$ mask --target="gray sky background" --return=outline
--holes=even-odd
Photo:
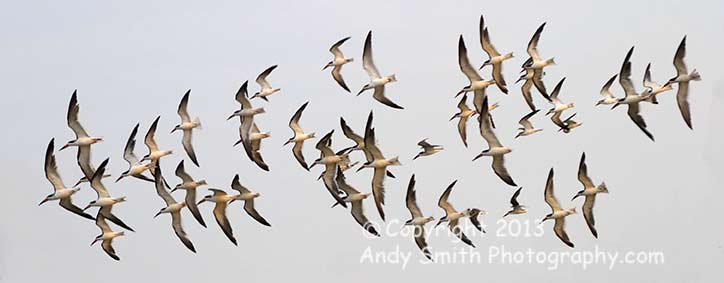
[[[218,280],[282,281],[313,274],[316,281],[439,280],[507,278],[554,281],[582,278],[603,282],[630,280],[633,273],[644,275],[636,281],[709,282],[722,277],[724,229],[721,220],[721,185],[716,177],[722,170],[724,136],[715,122],[724,120],[721,71],[722,2],[630,1],[578,1],[571,3],[528,1],[500,2],[462,1],[371,1],[352,3],[314,1],[195,3],[180,1],[100,1],[7,1],[0,4],[0,72],[5,138],[1,139],[3,194],[0,210],[0,281],[151,282]],[[189,111],[203,121],[204,129],[196,132],[195,144],[202,168],[186,166],[193,177],[207,179],[211,187],[227,190],[234,174],[241,174],[242,183],[263,194],[256,206],[274,227],[259,226],[235,203],[228,211],[240,247],[232,246],[213,220],[211,204],[200,207],[209,227],[204,230],[184,211],[184,225],[199,254],[188,252],[171,231],[169,216],[151,218],[164,205],[151,184],[129,179],[118,183],[106,182],[112,195],[129,197],[113,211],[138,231],[113,242],[122,261],[114,262],[97,247],[87,246],[99,232],[94,223],[65,212],[54,202],[37,208],[37,203],[53,189],[43,176],[43,154],[48,141],[55,136],[57,148],[74,137],[65,120],[67,104],[73,89],[78,89],[81,121],[89,132],[106,140],[92,148],[95,164],[110,156],[109,172],[115,176],[128,168],[122,157],[123,145],[132,127],[140,121],[138,155],[147,152],[141,140],[152,119],[161,114],[157,142],[176,153],[163,161],[166,177],[175,184],[173,169],[185,155],[180,144],[181,134],[167,135],[178,120],[175,110],[184,91],[191,88]],[[453,179],[460,180],[450,199],[459,208],[475,206],[491,212],[482,218],[488,226],[489,235],[471,235],[483,257],[483,264],[425,265],[412,239],[395,236],[369,240],[347,212],[329,207],[333,201],[313,173],[301,169],[283,142],[292,135],[286,124],[292,114],[304,101],[311,101],[301,121],[303,128],[320,135],[335,128],[334,148],[349,146],[337,123],[341,115],[360,133],[369,109],[373,109],[380,146],[387,156],[399,155],[404,166],[392,169],[399,178],[386,180],[388,221],[408,219],[403,196],[410,174],[417,173],[419,203],[425,215],[443,216],[436,204],[440,194]],[[501,52],[513,51],[516,57],[505,64],[505,75],[512,92],[507,96],[492,88],[489,95],[503,106],[493,112],[501,141],[515,151],[506,157],[510,173],[524,189],[519,200],[531,209],[518,220],[538,220],[550,211],[542,198],[547,169],[554,165],[556,192],[564,207],[580,206],[583,200],[568,201],[582,187],[575,178],[580,153],[586,150],[590,174],[596,183],[605,180],[612,194],[600,196],[595,209],[600,239],[593,239],[581,214],[568,217],[568,232],[577,250],[663,251],[666,263],[657,265],[593,265],[586,270],[568,263],[551,272],[542,264],[487,264],[488,247],[504,245],[509,250],[570,251],[552,234],[552,223],[546,223],[543,238],[503,238],[494,236],[513,190],[500,181],[490,169],[490,159],[469,162],[487,145],[469,123],[469,148],[464,148],[449,117],[457,110],[453,94],[468,82],[457,66],[457,36],[464,34],[474,66],[486,59],[478,43],[478,15],[484,14],[495,45]],[[627,49],[634,44],[634,80],[638,89],[647,62],[651,62],[654,79],[662,84],[675,73],[671,61],[680,39],[688,34],[687,64],[701,72],[703,81],[692,83],[690,96],[695,132],[687,129],[678,112],[673,92],[660,95],[660,106],[643,105],[643,114],[657,140],[651,143],[626,116],[624,109],[594,108],[601,85],[618,70]],[[577,104],[573,111],[585,125],[568,135],[556,132],[550,120],[538,114],[532,122],[546,131],[514,141],[518,119],[528,112],[515,81],[530,35],[544,20],[548,22],[539,45],[543,57],[555,57],[558,65],[546,69],[549,89],[564,75],[567,79],[560,96]],[[271,102],[253,101],[268,111],[256,121],[273,136],[262,143],[262,154],[272,170],[266,174],[249,161],[241,149],[230,147],[238,137],[237,122],[224,120],[239,105],[232,99],[239,85],[273,64],[280,64],[269,80],[283,91],[271,97]],[[332,56],[326,49],[341,37],[353,36],[341,49],[356,61],[344,67],[343,75],[354,92],[369,80],[360,65],[364,35],[372,29],[375,61],[383,74],[397,73],[398,81],[387,88],[391,99],[407,108],[399,112],[375,102],[369,93],[356,97],[341,90],[322,67]],[[394,251],[396,247],[412,254],[412,261],[403,272],[400,265],[359,263],[363,250]],[[68,186],[80,177],[74,149],[57,153],[60,172]],[[441,154],[412,161],[420,138],[447,146]],[[444,233],[428,239],[432,251],[450,251],[464,247]],[[370,192],[371,171],[347,174],[349,181],[361,191]],[[96,196],[86,184],[73,200],[81,207]],[[304,150],[309,162],[318,155],[311,141]],[[365,204],[369,218],[379,221],[371,200]],[[535,93],[536,104],[545,111],[550,107]],[[613,93],[623,95],[616,82]]]

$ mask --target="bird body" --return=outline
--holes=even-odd
[[[201,186],[206,185],[207,185],[207,182],[204,180],[199,180],[197,181],[184,182],[182,183],[177,185],[174,189],[175,190],[179,189],[184,190],[188,190],[195,189]]]
[[[161,214],[166,213],[170,214],[179,212],[180,211],[187,206],[185,202],[181,202],[179,203],[175,203],[167,206],[161,209],[156,215],[157,216]]]

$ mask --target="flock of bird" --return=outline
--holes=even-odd
[[[398,157],[387,158],[380,149],[373,125],[373,112],[369,113],[362,135],[357,133],[340,117],[341,133],[355,144],[336,151],[332,149],[333,129],[326,134],[314,145],[321,155],[310,164],[302,153],[305,141],[316,138],[315,132],[304,132],[300,123],[308,102],[298,108],[289,121],[293,134],[284,145],[293,143],[292,153],[302,168],[309,171],[317,165],[325,169],[318,177],[334,200],[333,206],[351,207],[350,211],[356,222],[372,235],[381,236],[364,212],[363,201],[372,195],[380,218],[385,222],[385,177],[395,178],[389,167],[402,165]],[[180,212],[186,207],[201,226],[207,227],[198,206],[205,202],[214,202],[213,215],[222,231],[233,244],[237,244],[231,225],[226,215],[227,206],[237,200],[244,201],[244,210],[255,220],[264,226],[272,226],[255,208],[255,200],[261,196],[242,185],[238,173],[232,180],[231,187],[236,193],[231,195],[220,189],[209,189],[211,193],[197,201],[197,189],[208,184],[204,179],[195,179],[188,174],[183,160],[176,166],[175,175],[182,181],[171,189],[161,172],[161,159],[174,153],[170,150],[162,150],[156,142],[157,117],[149,127],[144,140],[149,152],[139,160],[134,151],[139,124],[134,126],[126,143],[123,156],[130,166],[116,180],[132,177],[154,184],[158,195],[166,205],[155,216],[171,214],[173,231],[188,249],[195,252],[195,247],[184,230]],[[96,169],[91,160],[91,147],[103,139],[89,134],[79,122],[79,104],[74,91],[67,112],[67,124],[77,137],[60,148],[76,147],[78,164],[84,177],[71,187],[66,186],[58,173],[53,138],[48,145],[45,156],[45,175],[55,189],[39,204],[58,199],[60,206],[71,212],[94,221],[101,231],[92,243],[100,242],[104,251],[115,260],[120,260],[111,244],[114,238],[124,235],[124,231],[114,232],[107,220],[126,230],[135,231],[112,212],[113,206],[125,201],[125,197],[111,197],[102,180],[111,174],[106,174],[107,158]],[[513,53],[500,53],[494,46],[482,16],[479,27],[480,44],[489,57],[478,70],[469,61],[466,47],[462,34],[458,43],[458,65],[470,83],[459,91],[455,97],[462,96],[457,105],[459,110],[450,120],[458,119],[457,128],[464,147],[468,147],[466,126],[469,119],[476,114],[480,134],[489,146],[472,160],[491,156],[493,172],[505,183],[514,187],[518,186],[505,166],[505,156],[513,150],[503,145],[495,133],[495,125],[491,112],[500,105],[489,102],[488,87],[494,85],[505,95],[509,92],[503,73],[503,62],[514,58]],[[686,125],[692,128],[688,99],[689,82],[701,80],[697,70],[689,72],[685,63],[686,41],[684,36],[674,56],[675,76],[662,85],[652,82],[649,63],[643,78],[644,92],[637,92],[631,79],[631,58],[634,48],[628,51],[619,72],[606,82],[600,92],[603,97],[596,105],[628,106],[628,116],[650,139],[654,140],[641,114],[641,102],[658,104],[658,95],[678,85],[677,103]],[[516,82],[524,81],[520,91],[531,112],[521,117],[519,132],[514,138],[532,135],[542,130],[533,126],[531,118],[540,111],[532,97],[533,86],[552,106],[547,114],[560,131],[568,134],[583,123],[573,120],[575,113],[563,119],[562,114],[575,106],[561,99],[560,94],[565,78],[561,78],[549,95],[544,82],[545,68],[555,65],[554,58],[543,59],[537,48],[546,23],[542,23],[534,33],[527,46],[528,59],[522,65],[521,75]],[[263,107],[254,107],[251,102],[256,97],[268,102],[270,97],[282,89],[272,87],[267,78],[276,69],[275,64],[262,72],[255,80],[261,89],[249,98],[247,81],[242,84],[234,98],[241,106],[226,119],[239,118],[239,139],[234,145],[242,144],[248,158],[264,171],[271,170],[262,157],[261,146],[263,140],[270,137],[270,133],[261,131],[254,116],[266,113]],[[456,210],[448,200],[457,180],[445,189],[437,204],[445,213],[436,226],[447,222],[450,231],[464,243],[474,247],[474,243],[464,234],[460,222],[467,219],[484,234],[483,226],[477,218],[486,211],[476,208]],[[395,75],[382,76],[373,60],[371,30],[364,41],[362,65],[371,80],[356,95],[373,89],[372,98],[396,110],[404,108],[388,98],[385,91],[386,85],[397,81]],[[578,179],[584,187],[572,198],[585,197],[582,209],[585,221],[594,237],[598,236],[594,220],[593,209],[597,193],[609,193],[605,183],[596,186],[588,175],[585,152],[580,159]],[[424,216],[417,203],[415,186],[416,180],[413,173],[407,188],[406,205],[412,217],[404,224],[414,227],[414,240],[427,259],[433,259],[425,238],[424,226],[435,218]],[[576,213],[576,208],[564,209],[554,194],[554,171],[551,167],[545,186],[544,199],[553,211],[541,220],[555,220],[554,233],[568,246],[575,247],[565,230],[565,217]],[[193,131],[201,128],[201,121],[188,113],[190,89],[182,98],[177,112],[182,121],[170,132],[182,131],[182,146],[195,166],[200,167],[192,142]],[[371,193],[363,193],[347,182],[344,172],[358,165],[351,158],[353,152],[361,152],[366,159],[355,171],[372,168]],[[332,45],[329,51],[335,56],[323,69],[332,68],[331,75],[344,91],[351,92],[342,75],[342,67],[354,60],[345,57],[340,48],[351,37],[346,37]],[[86,181],[96,192],[98,197],[82,209],[72,203],[71,198]],[[444,146],[432,144],[425,139],[417,143],[422,150],[413,159],[430,156],[443,151]],[[527,209],[516,200],[523,189],[519,186],[510,199],[511,209],[503,217],[526,213]],[[611,87],[617,77],[626,95],[618,98],[612,94]],[[485,79],[477,72],[491,66],[491,79]],[[171,195],[177,190],[185,191],[185,198],[179,202]],[[473,109],[467,106],[467,94],[473,92]],[[94,216],[84,212],[92,207],[100,208]]]

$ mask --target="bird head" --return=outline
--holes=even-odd
[[[491,64],[490,60],[486,60],[479,69],[480,70],[481,70],[486,66],[490,65]]]
[[[129,171],[128,170],[122,173],[121,174],[116,180],[115,182],[118,182],[124,178],[128,176]]]
[[[327,68],[332,66],[333,64],[333,62],[331,61],[329,62],[324,66],[322,70],[328,69]]]
[[[240,116],[242,110],[237,110],[233,112],[232,115],[230,115],[227,119],[227,121],[233,118],[233,117]]]
[[[89,203],[86,207],[83,208],[83,212],[84,211],[91,207],[92,206],[96,205],[96,201],[94,200],[90,202]]]
[[[71,141],[69,141],[58,150],[61,151],[71,146],[74,141],[75,143],[75,140]]]
[[[49,201],[49,198],[54,195],[52,194],[51,194],[47,196],[37,205],[39,206],[43,204],[48,201]]]
[[[161,209],[158,213],[154,215],[154,219],[155,218],[164,212],[164,209]]]

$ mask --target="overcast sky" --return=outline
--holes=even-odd
[[[316,1],[228,1],[224,3],[180,3],[188,1],[7,1],[0,4],[0,75],[5,136],[1,141],[3,193],[0,217],[0,282],[38,282],[57,279],[66,282],[196,282],[203,280],[295,281],[301,274],[320,282],[338,281],[355,282],[410,280],[519,279],[553,281],[587,277],[587,281],[610,282],[645,274],[638,282],[710,282],[722,278],[724,230],[721,219],[721,183],[724,137],[720,123],[724,117],[721,44],[723,3],[717,0],[682,5],[673,1],[578,1],[564,4],[536,1],[492,2],[474,1],[369,1],[352,4]],[[66,212],[54,202],[36,206],[53,189],[43,176],[43,155],[48,141],[55,136],[57,148],[74,137],[64,118],[72,90],[78,89],[81,122],[91,134],[105,139],[92,147],[95,165],[110,156],[109,172],[116,176],[128,168],[121,155],[126,138],[135,124],[141,122],[136,153],[144,156],[143,135],[155,116],[161,115],[157,140],[162,148],[176,151],[162,162],[168,181],[176,184],[173,168],[185,157],[180,134],[167,134],[180,121],[175,109],[185,90],[192,89],[188,110],[203,121],[204,129],[196,132],[194,141],[201,168],[186,164],[190,175],[208,180],[207,188],[227,190],[234,174],[240,173],[242,183],[263,195],[255,203],[273,227],[261,226],[245,214],[240,203],[230,206],[228,214],[240,246],[232,246],[214,222],[210,203],[200,206],[209,228],[200,227],[185,210],[184,225],[199,254],[188,252],[171,231],[169,216],[151,218],[164,205],[151,184],[134,179],[105,182],[113,196],[126,196],[128,201],[113,208],[116,214],[137,230],[113,241],[121,262],[112,261],[98,246],[87,246],[99,232],[94,223]],[[403,204],[408,178],[416,173],[419,205],[426,215],[443,216],[436,200],[450,181],[459,180],[450,200],[457,208],[478,207],[490,212],[481,218],[487,226],[488,235],[469,234],[482,257],[482,263],[426,265],[412,238],[388,235],[369,240],[347,211],[329,208],[333,201],[317,178],[320,168],[305,172],[282,143],[293,134],[286,124],[295,110],[306,101],[311,101],[300,122],[304,130],[321,135],[334,128],[333,148],[353,145],[341,135],[338,122],[341,115],[361,134],[367,113],[373,109],[380,149],[389,157],[399,155],[403,166],[390,169],[399,177],[387,180],[387,217],[394,233],[410,215]],[[505,158],[510,172],[523,191],[518,201],[529,206],[529,213],[513,217],[521,222],[538,221],[550,211],[542,196],[548,168],[555,167],[555,191],[564,207],[582,206],[583,200],[569,201],[581,187],[575,177],[581,152],[586,151],[590,175],[597,184],[605,180],[611,194],[599,196],[595,209],[600,239],[593,238],[580,214],[567,218],[567,231],[577,248],[569,249],[552,234],[553,223],[545,223],[543,237],[496,237],[513,189],[495,177],[488,159],[469,161],[488,146],[469,123],[469,148],[464,147],[449,117],[457,111],[453,94],[468,82],[457,66],[457,37],[464,34],[473,66],[488,59],[479,46],[477,31],[479,14],[484,14],[494,43],[500,52],[514,52],[515,58],[505,63],[505,75],[511,91],[507,97],[492,87],[488,95],[502,106],[493,112],[501,142],[515,150]],[[657,142],[649,141],[620,109],[594,108],[601,85],[617,71],[627,50],[634,44],[633,79],[639,91],[644,68],[651,61],[654,80],[662,83],[675,74],[671,61],[681,37],[688,34],[686,62],[701,72],[703,80],[691,84],[690,98],[694,131],[688,130],[680,116],[673,91],[660,95],[660,105],[643,104],[642,111]],[[549,90],[562,76],[567,78],[560,97],[577,105],[572,111],[584,125],[566,136],[539,113],[531,122],[546,130],[534,136],[514,139],[518,119],[529,112],[514,82],[530,36],[543,21],[548,23],[538,46],[543,57],[555,57],[557,65],[546,69]],[[257,117],[258,126],[273,135],[262,143],[262,154],[272,171],[259,170],[234,143],[238,137],[238,120],[224,121],[239,105],[232,99],[240,84],[249,79],[252,93],[259,87],[252,81],[265,67],[279,65],[268,79],[283,90],[266,101],[254,100],[268,112]],[[488,263],[488,251],[502,246],[511,251],[646,251],[660,251],[666,256],[664,264],[593,265],[584,270],[580,265],[564,263],[551,272],[546,264]],[[327,48],[342,37],[352,37],[341,49],[356,60],[342,69],[347,83],[354,92],[369,81],[360,64],[364,35],[373,29],[375,62],[383,75],[395,73],[399,82],[388,85],[387,95],[406,109],[397,111],[375,102],[369,92],[357,97],[342,90],[322,68],[332,57]],[[60,173],[69,186],[82,175],[75,162],[75,148],[57,154]],[[374,252],[400,252],[412,255],[409,264],[359,262],[367,248]],[[433,252],[453,252],[464,247],[444,232],[427,239]],[[411,161],[422,137],[447,148],[440,154]],[[363,192],[370,192],[371,171],[348,173],[348,181]],[[90,186],[84,184],[73,200],[80,207],[96,197]],[[380,223],[372,201],[365,202],[367,216]],[[309,162],[319,155],[310,141],[304,151]],[[534,90],[535,103],[546,112],[549,107]],[[620,97],[623,91],[616,82],[612,90]]]

